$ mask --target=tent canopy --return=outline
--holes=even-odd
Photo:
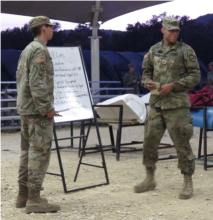
[[[169,0],[165,0],[163,1],[1,1],[1,12],[4,13],[31,16],[45,15],[51,19],[61,20],[66,21],[80,23],[85,23],[89,22],[92,28],[91,45],[91,63],[92,81],[100,81],[100,68],[99,45],[99,41],[98,30],[99,26],[98,22],[101,21],[102,23],[114,18],[130,12],[152,6],[171,1]],[[92,84],[92,87],[99,87],[99,83],[95,84]]]
[[[122,81],[118,84],[113,84],[109,87],[125,87],[123,83],[123,76],[127,73],[128,69],[128,63],[134,63],[137,72],[141,75],[143,74],[142,66],[143,58],[147,52],[124,52],[104,51],[100,51],[100,81]],[[1,77],[2,81],[16,81],[16,72],[18,60],[20,55],[22,51],[18,50],[1,50]],[[90,82],[92,78],[91,65],[91,52],[86,50],[82,52],[83,56],[87,74],[89,80]],[[201,82],[206,82],[206,74],[208,70],[207,66],[198,58],[199,63],[201,72]],[[140,87],[142,95],[148,92],[144,87]],[[108,94],[116,94],[116,91],[108,91]],[[99,86],[103,87],[107,85],[103,83]],[[201,88],[196,88],[199,89]]]
[[[98,21],[106,22],[107,21],[114,18],[133,11],[152,6],[163,3],[169,1],[100,1],[100,7],[96,7],[97,1],[1,1],[1,13],[15,14],[19,15],[32,16],[44,15],[52,19],[80,23],[92,22],[94,17],[94,12],[100,12],[99,14]]]

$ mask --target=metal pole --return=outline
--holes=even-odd
[[[203,123],[204,137],[204,170],[207,170],[207,137],[206,133],[207,127],[206,117],[207,113],[207,107],[204,107],[203,110],[203,121],[204,119]]]
[[[94,81],[100,81],[100,63],[99,46],[99,38],[97,31],[98,33],[98,27],[96,26],[92,26],[92,30],[91,45],[91,80]],[[98,83],[92,83],[91,86],[93,88],[100,88],[100,84]]]
[[[96,1],[95,7],[94,5],[92,8],[92,12],[94,12],[94,15],[93,20],[91,24],[92,30],[92,36],[88,38],[91,38],[91,81],[100,81],[100,63],[99,40],[100,36],[98,36],[98,30],[99,26],[98,21],[99,17],[99,13],[103,11],[103,8],[100,6],[101,2],[102,1]],[[91,88],[100,88],[100,84],[98,83],[91,83]]]

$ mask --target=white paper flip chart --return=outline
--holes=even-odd
[[[86,72],[80,47],[48,47],[53,64],[54,68],[54,104],[55,110],[60,109],[62,110],[59,114],[63,117],[54,117],[54,122],[60,122],[75,121],[94,118],[92,107],[92,100],[90,91]],[[68,110],[64,112],[63,109]]]

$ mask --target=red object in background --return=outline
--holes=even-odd
[[[201,90],[189,90],[188,93],[190,100],[191,106],[213,106],[213,92],[211,88],[212,87],[206,86]]]

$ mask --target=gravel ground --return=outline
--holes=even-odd
[[[115,154],[110,151],[104,152],[109,177],[110,184],[73,193],[64,194],[61,176],[46,175],[44,183],[44,190],[40,193],[48,198],[49,202],[56,203],[61,206],[61,210],[56,213],[37,214],[33,213],[29,214],[25,214],[25,208],[19,209],[15,208],[15,201],[18,190],[18,186],[17,182],[20,146],[20,132],[16,133],[1,133],[1,219],[25,220],[38,219],[61,219],[83,219],[108,220],[106,219],[123,220],[182,220],[186,219],[201,220],[212,220],[213,213],[212,204],[213,168],[209,168],[208,171],[204,171],[202,161],[196,161],[196,172],[193,176],[194,188],[194,193],[192,198],[188,200],[181,200],[177,198],[183,182],[183,178],[180,172],[177,168],[177,159],[159,161],[157,164],[156,177],[158,185],[155,190],[140,194],[133,193],[133,186],[140,182],[145,176],[144,168],[142,165],[142,151],[123,153],[119,162],[115,158]],[[61,154],[66,180],[68,190],[89,186],[106,182],[104,172],[104,170],[88,166],[81,166],[77,182],[73,182],[79,159],[77,149],[63,149]],[[138,141],[143,139],[143,127],[129,127],[123,128],[122,137],[122,142]],[[101,165],[101,157],[100,153],[86,155],[83,159],[83,162],[97,165]],[[48,172],[60,173],[56,151],[53,151]],[[91,147],[98,143],[95,127],[92,127],[89,137],[87,147]],[[199,136],[199,129],[195,128],[193,137],[191,143],[195,155],[197,155],[198,142]],[[110,144],[110,141],[107,127],[101,126],[100,131],[103,144]],[[159,156],[175,155],[174,148],[163,150],[159,150]],[[210,154],[213,150],[213,136],[210,131],[208,134],[208,150]],[[70,133],[69,129],[64,128],[57,131],[58,137],[68,137]],[[164,143],[172,143],[166,131],[162,141]],[[79,127],[75,126],[74,135],[79,135]],[[69,141],[63,141],[61,145],[65,146],[69,145]],[[78,141],[76,138],[73,145],[78,148]],[[141,148],[143,145],[135,145],[136,148]]]

